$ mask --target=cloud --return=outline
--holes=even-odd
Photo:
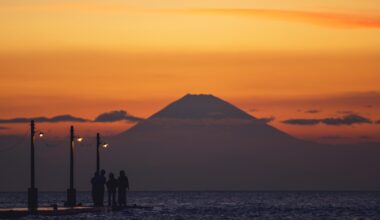
[[[327,125],[347,125],[358,124],[371,123],[373,122],[369,119],[359,115],[355,114],[351,114],[340,118],[329,118],[321,119],[321,122]]]
[[[305,111],[305,113],[314,114],[322,112],[320,110],[312,109],[310,110]]]
[[[374,123],[379,124],[380,124],[380,120],[379,120]]]
[[[353,111],[345,110],[341,111],[338,111],[335,113],[340,114],[346,115],[349,114],[357,114]]]
[[[261,121],[265,123],[269,123],[275,120],[275,118],[276,117],[273,116],[269,117],[260,118],[257,120]]]
[[[4,124],[23,123],[27,123],[34,119],[35,122],[46,123],[71,122],[111,122],[125,120],[131,122],[137,122],[143,120],[142,118],[136,117],[129,114],[125,111],[121,110],[117,111],[114,111],[103,113],[99,115],[94,119],[96,120],[91,120],[79,117],[76,117],[68,114],[53,116],[55,117],[43,117],[45,116],[37,117],[21,117],[6,119],[0,119],[0,124]]]
[[[305,11],[289,10],[260,9],[229,9],[215,8],[213,9],[189,9],[177,10],[180,12],[186,12],[196,14],[217,15],[221,15],[253,17],[258,17],[282,20],[287,20],[314,24],[332,27],[351,28],[380,28],[380,16],[372,16],[349,12],[344,13],[330,12]]]
[[[137,117],[136,117],[129,114],[126,111],[122,110],[117,110],[115,111],[114,111],[103,113],[97,116],[95,120],[93,121],[98,122],[112,122],[126,120],[124,121],[134,122],[138,122],[144,119]]]
[[[69,115],[57,115],[59,116],[55,116],[49,119],[49,122],[84,122],[89,121],[89,120],[82,118],[76,117]]]
[[[4,123],[2,124],[9,123],[26,123],[32,121],[30,120],[34,120],[36,122],[47,122],[51,123],[64,122],[86,122],[90,120],[88,120],[83,118],[75,117],[67,114],[65,115],[58,115],[50,118],[46,117],[30,117],[32,118],[23,117],[7,119],[0,119],[0,123]]]
[[[369,119],[365,117],[361,116],[357,114],[350,114],[343,117],[333,117],[318,119],[287,119],[289,120],[282,121],[282,123],[292,125],[313,125],[322,124],[334,126],[346,125],[361,124],[369,124],[373,122]]]
[[[4,130],[8,129],[8,127],[0,126],[0,130]]]
[[[320,120],[316,119],[287,119],[289,120],[282,121],[282,123],[292,125],[316,125],[320,123]]]

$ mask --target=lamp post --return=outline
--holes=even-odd
[[[81,137],[75,137],[74,132],[74,128],[72,125],[70,128],[70,179],[69,188],[67,191],[67,201],[65,204],[65,206],[74,207],[76,204],[76,191],[74,187],[74,149],[75,139],[79,142],[80,142],[84,139]]]
[[[101,141],[100,135],[101,134],[97,133],[96,140],[96,172],[99,173],[100,169],[100,153],[99,151],[101,145],[103,148],[107,148],[108,146],[108,144],[106,143]]]
[[[34,120],[32,120],[30,125],[31,127],[31,134],[30,157],[31,155],[30,162],[31,162],[30,166],[31,170],[30,178],[30,187],[28,190],[28,210],[31,212],[33,212],[37,210],[38,206],[38,190],[39,189],[35,188],[35,170],[34,143],[35,129],[35,125]]]
[[[37,211],[38,207],[38,190],[35,186],[35,142],[34,144],[35,138],[35,124],[34,120],[31,120],[30,125],[31,130],[30,141],[30,164],[30,188],[28,188],[28,211],[33,212]],[[39,137],[41,138],[45,135],[41,132],[39,132]]]

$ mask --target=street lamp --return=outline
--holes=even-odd
[[[65,204],[65,206],[74,207],[76,204],[76,191],[74,187],[74,147],[75,141],[80,142],[84,141],[83,140],[83,137],[75,136],[74,133],[74,128],[72,125],[70,128],[70,183],[69,188],[67,191],[67,201]]]
[[[35,142],[34,144],[35,138],[35,132],[36,134],[35,128],[35,124],[34,120],[31,120],[30,124],[31,132],[31,149],[30,154],[31,158],[30,162],[31,162],[30,166],[31,170],[30,181],[30,187],[28,190],[28,211],[33,212],[37,211],[38,207],[38,190],[35,186],[35,152],[34,148]],[[42,138],[45,135],[41,132],[39,132],[38,137]]]
[[[109,145],[108,143],[102,142],[101,137],[100,139],[100,135],[101,134],[97,133],[96,142],[97,143],[96,146],[96,172],[99,173],[100,167],[100,155],[99,150],[101,145],[103,148],[107,148]]]

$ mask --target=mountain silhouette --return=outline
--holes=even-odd
[[[279,130],[248,114],[229,103],[211,95],[193,95],[189,94],[170,104],[160,111],[128,130],[118,135],[115,141],[111,161],[119,161],[118,166],[129,167],[139,186],[145,189],[200,190],[298,190],[369,189],[378,188],[380,182],[373,165],[380,165],[372,154],[380,151],[374,146],[357,148],[357,146],[333,146],[314,143],[295,138]]]
[[[147,132],[152,130],[159,129],[161,134],[166,131],[166,135],[174,137],[174,134],[184,133],[180,135],[190,135],[198,129],[211,129],[215,131],[208,133],[211,137],[216,134],[228,132],[231,136],[231,130],[223,130],[229,128],[235,131],[239,130],[239,134],[235,134],[236,138],[246,136],[250,138],[255,138],[256,141],[268,139],[268,141],[280,141],[280,143],[297,141],[296,139],[256,118],[227,102],[212,95],[193,95],[189,94],[170,104],[141,123],[119,135],[129,138],[130,134],[138,132],[144,133],[144,135],[154,135]]]

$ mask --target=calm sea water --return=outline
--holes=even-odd
[[[365,219],[380,219],[380,192],[131,192],[129,195],[128,203],[144,206],[151,206],[151,209],[131,209],[124,211],[108,213],[90,214],[80,214],[73,216],[48,217],[44,216],[28,216],[23,219],[86,219],[90,220],[95,219],[271,219],[275,220],[282,219],[298,219],[302,220],[313,219],[350,219],[354,220]],[[0,207],[26,207],[26,193],[0,193]],[[55,203],[61,205],[63,200],[65,200],[65,193],[61,192],[47,192],[39,194],[40,206],[47,206]],[[91,205],[90,192],[79,192],[78,201],[86,205]]]

